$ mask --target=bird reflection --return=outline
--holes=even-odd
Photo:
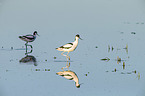
[[[34,63],[34,66],[37,66],[37,62],[35,57],[31,55],[27,55],[18,62],[23,63]]]
[[[69,61],[69,65],[67,61],[66,67],[64,67],[60,68],[64,71],[57,72],[56,74],[61,76],[69,80],[71,80],[75,81],[75,84],[77,88],[81,88],[80,87],[81,84],[79,84],[79,80],[78,77],[75,72],[74,72],[70,70],[69,71],[70,63]],[[65,72],[64,68],[68,68],[67,69]]]

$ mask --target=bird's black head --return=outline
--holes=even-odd
[[[83,39],[81,39],[79,34],[77,34],[76,37],[77,37],[82,40]]]
[[[76,37],[80,38],[80,36],[81,35],[77,34]]]
[[[38,31],[34,31],[33,35],[38,35],[39,36],[37,32]]]
[[[80,88],[80,85],[77,85],[79,86],[75,86],[78,88]]]

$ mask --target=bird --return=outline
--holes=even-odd
[[[70,56],[68,56],[69,52],[71,52],[75,50],[77,48],[78,44],[78,40],[80,39],[83,40],[79,37],[81,36],[77,34],[75,37],[75,41],[70,43],[68,43],[64,45],[57,48],[55,49],[59,51],[63,51],[61,54],[61,55],[66,56],[68,62],[68,57],[70,61]],[[62,53],[67,52],[67,55],[66,55]]]
[[[33,35],[29,34],[30,35],[19,36],[20,39],[27,42],[26,43],[25,45],[27,45],[28,42],[32,42],[36,39],[36,35],[38,35],[39,36],[37,32],[38,31],[34,31]]]
[[[70,61],[68,66],[68,61],[66,67],[64,67],[61,68],[63,71],[57,72],[56,74],[61,76],[69,80],[73,80],[74,81],[77,88],[80,88],[81,83],[80,85],[79,83],[79,79],[76,73],[70,70],[69,70],[70,65]],[[69,69],[68,70],[64,71],[64,69],[65,68]]]

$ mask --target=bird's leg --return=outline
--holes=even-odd
[[[30,45],[31,49],[33,49],[32,45]]]
[[[69,66],[67,61],[67,66],[66,66],[69,72],[70,63],[69,61]]]
[[[28,42],[25,43],[26,49],[26,51],[25,55],[29,54],[30,53],[32,53],[33,49],[32,45],[28,45]],[[29,52],[27,51],[27,49],[28,51],[27,46],[30,46],[31,47],[31,51]]]
[[[28,42],[25,43],[26,49],[26,54],[27,52],[27,44]]]
[[[26,46],[26,51],[25,55],[27,55],[28,54],[27,49],[27,44],[25,44]]]
[[[67,68],[69,72],[70,63],[70,61],[68,65],[68,60],[66,66],[67,67],[63,67],[61,68],[64,72],[64,68]]]
[[[27,45],[31,47],[31,50],[33,50],[33,49],[32,45]]]
[[[70,56],[68,56],[69,52],[68,52],[66,57],[69,58],[70,61]]]
[[[64,71],[64,68],[67,68],[65,67],[60,68]],[[64,53],[63,51],[62,54]]]
[[[28,44],[26,45],[31,47],[31,49],[33,49],[32,45],[28,45]]]
[[[25,53],[28,54],[32,53],[33,49],[32,45],[26,45],[31,47],[31,50],[28,52]]]
[[[64,71],[64,67],[60,68]]]
[[[33,49],[32,45],[28,45],[28,44],[26,45],[31,47],[31,52]]]
[[[65,52],[62,52],[61,55],[66,56],[68,55],[62,54]]]
[[[28,42],[26,42],[25,44],[27,47]]]
[[[66,57],[68,63],[68,59],[66,55]]]
[[[31,52],[26,52],[25,55],[27,55],[31,53],[32,53],[33,50],[29,51]]]
[[[65,52],[62,52],[61,55],[66,56],[68,62],[68,57],[70,61],[70,57],[69,57],[67,52],[67,55],[63,54]]]
[[[68,65],[68,60],[66,66],[66,67],[70,65]]]

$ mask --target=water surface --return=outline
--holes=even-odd
[[[0,3],[0,42],[0,56],[1,60],[0,69],[0,95],[3,96],[56,96],[60,95],[64,96],[68,95],[75,96],[89,96],[87,95],[96,96],[145,96],[145,72],[144,67],[145,49],[144,38],[145,34],[144,30],[145,22],[144,15],[145,17],[145,10],[144,6],[145,2],[142,0],[129,0],[123,1],[109,0],[102,0],[98,1],[92,0],[72,0],[74,1],[58,0],[53,1],[45,0],[40,1],[30,0],[15,0],[11,1],[7,0],[2,0]],[[54,49],[64,44],[74,41],[76,34],[79,34],[83,40],[79,40],[79,45],[75,51],[70,53],[71,60],[67,62],[65,57],[61,56],[61,53]],[[35,41],[30,44],[34,47],[32,53],[25,55],[25,42],[19,39],[18,36],[21,35],[32,34],[36,30],[39,34]],[[69,70],[73,71],[79,77],[80,88],[76,88],[74,80],[68,80],[56,74],[58,72],[63,71],[61,67],[66,67],[67,63],[70,63]],[[32,57],[23,62],[19,62],[27,57]],[[106,61],[100,60],[107,57],[111,60]],[[119,62],[116,60],[118,55],[122,60]],[[124,49],[128,44],[128,50]],[[27,51],[31,51],[30,47]],[[26,62],[27,60],[31,60],[30,62]]]

